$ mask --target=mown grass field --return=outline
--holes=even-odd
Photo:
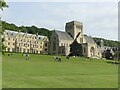
[[[2,71],[3,77],[3,88],[117,88],[118,86],[118,65],[116,65],[108,63],[104,60],[91,60],[84,58],[79,58],[81,57],[67,59],[63,56],[61,56],[62,60],[62,62],[55,62],[53,58],[53,56],[47,55],[38,55],[30,54],[30,60],[28,61],[24,59],[26,58],[21,55],[23,54],[13,54],[13,56],[8,56],[6,55],[2,57],[2,65],[3,73]]]

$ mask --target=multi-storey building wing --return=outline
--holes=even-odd
[[[42,36],[37,34],[35,35],[36,34],[31,34],[19,32],[9,30],[5,30],[4,35],[3,33],[5,41],[4,42],[5,47],[6,45],[6,50],[4,51],[10,52],[14,52],[29,53],[39,53],[37,54],[42,53],[46,53],[47,55],[48,51],[48,40],[47,36]]]

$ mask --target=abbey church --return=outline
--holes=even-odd
[[[102,54],[101,56],[101,49],[95,42],[92,38],[93,37],[90,37],[86,35],[83,34],[83,23],[76,21],[72,21],[67,23],[66,22],[65,31],[65,32],[54,30],[54,31],[51,37],[49,42],[50,44],[49,50],[49,54],[62,55],[66,55],[66,56],[70,54],[70,46],[73,42],[76,39],[77,42],[82,45],[82,55],[86,57],[97,57],[101,58]],[[78,37],[76,38],[76,37],[78,34],[79,33],[80,33]]]

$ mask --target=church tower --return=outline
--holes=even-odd
[[[80,31],[80,34],[77,39],[78,43],[83,43],[83,24],[81,22],[75,21],[70,22],[66,23],[65,29],[68,34],[69,34],[74,40]]]

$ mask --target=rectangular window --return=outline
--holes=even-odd
[[[23,49],[23,52],[25,52],[25,49]]]
[[[10,48],[8,48],[8,52],[10,52]]]
[[[27,49],[28,54],[29,53],[29,49]]]
[[[8,42],[8,45],[10,45],[10,42]]]
[[[38,51],[35,52],[38,53]]]
[[[42,46],[39,47],[42,48]]]
[[[16,49],[12,48],[12,52],[16,51],[14,50]]]
[[[36,48],[38,48],[38,45],[36,45]]]
[[[47,51],[47,49],[44,50]]]
[[[46,48],[47,47],[47,43],[45,43]]]
[[[86,53],[86,49],[84,48],[83,52]]]

